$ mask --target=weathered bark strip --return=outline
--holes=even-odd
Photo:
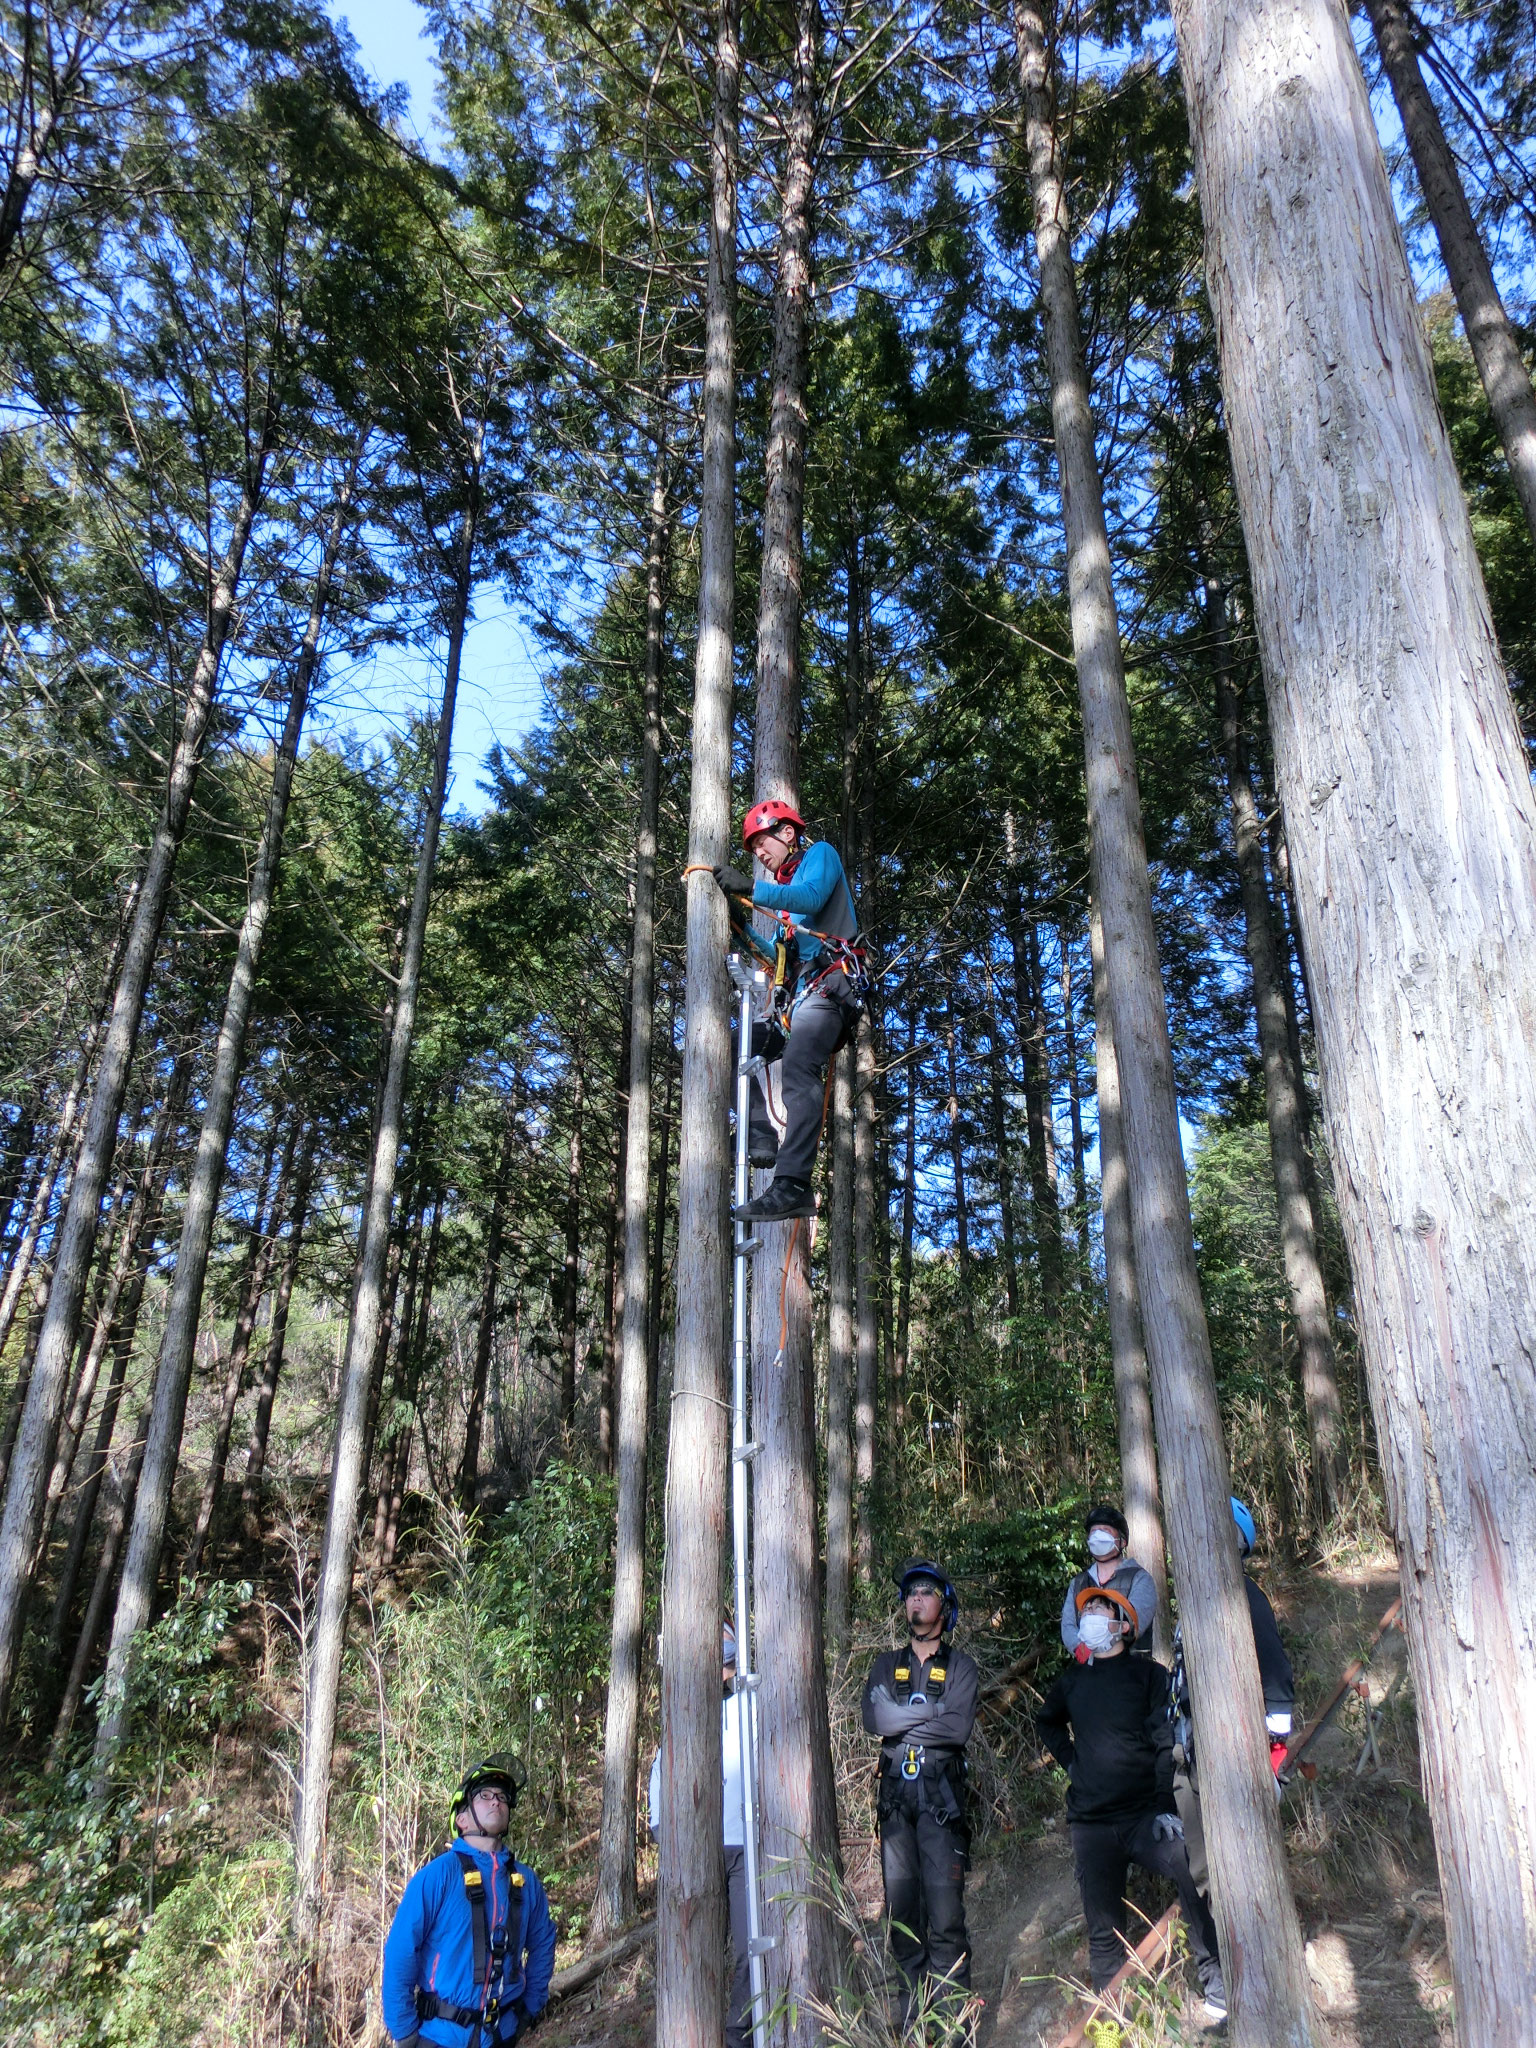
[[[271,1314],[261,1379],[259,1383],[251,1437],[241,1489],[241,1508],[246,1540],[254,1542],[260,1534],[257,1514],[274,1402],[283,1361],[288,1317],[309,1211],[319,1136],[318,1123],[310,1124],[297,1172],[289,1232]]]
[[[475,1506],[478,1489],[482,1431],[496,1321],[496,1308],[516,1129],[509,1115],[499,1153],[490,1215],[487,1224],[478,1305],[476,1344],[457,1490],[460,1503],[467,1511]]]
[[[737,165],[741,60],[738,0],[715,0],[698,598],[686,911],[687,992],[680,1111],[675,1339],[667,1472],[663,1623],[661,1820],[656,1993],[657,2039],[674,2048],[720,2048],[726,1927],[723,1865],[719,1638],[727,1489],[727,1280],[731,1045],[725,902],[707,870],[726,859],[730,838],[730,781],[734,660]]]
[[[1274,1798],[1254,1641],[1230,1519],[1227,1459],[1193,1244],[1174,1081],[1083,344],[1041,0],[1014,0],[1056,449],[1066,531],[1070,608],[1084,737],[1093,891],[1103,918],[1106,981],[1122,1101],[1137,1269],[1175,1577],[1179,1592],[1195,1710],[1205,1732],[1201,1776],[1216,1913],[1237,2048],[1309,2048],[1317,2037],[1300,1933]]]
[[[1394,1532],[1464,2048],[1531,2048],[1536,2042],[1536,1684],[1536,1458],[1536,1376],[1530,1316],[1536,1278],[1536,807],[1363,78],[1343,9],[1325,0],[1179,0],[1174,10],[1194,142],[1227,419],[1318,1044],[1332,1159]]]
[[[1214,654],[1218,707],[1264,1081],[1272,1169],[1309,1441],[1314,1510],[1323,1529],[1337,1512],[1343,1474],[1342,1408],[1314,1210],[1308,1185],[1301,1075],[1292,1062],[1281,964],[1272,924],[1262,826],[1253,792],[1238,695],[1231,669],[1224,588],[1208,576],[1205,582],[1205,608]]]
[[[1536,393],[1516,334],[1506,312],[1435,103],[1423,79],[1415,46],[1416,23],[1406,0],[1365,0],[1384,70],[1387,75],[1455,298],[1526,520],[1536,541]]]
[[[627,1924],[636,1913],[635,1834],[641,1658],[644,1617],[644,1541],[648,1485],[649,1393],[649,1223],[655,998],[656,869],[661,783],[661,712],[671,526],[665,449],[658,449],[648,530],[640,783],[630,955],[630,1066],[622,1224],[623,1304],[619,1336],[616,1436],[617,1493],[614,1583],[597,1887],[592,1932],[595,1941]]]

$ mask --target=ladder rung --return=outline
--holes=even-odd
[[[756,1055],[739,1064],[737,1068],[738,1077],[749,1077],[766,1071],[767,1062],[762,1056]]]
[[[736,1462],[750,1462],[758,1456],[762,1448],[761,1443],[753,1441],[742,1445],[733,1447],[732,1457]]]
[[[752,1236],[736,1242],[733,1246],[733,1257],[738,1258],[751,1256],[761,1249],[763,1241],[760,1236]]]
[[[748,1944],[749,1954],[755,1956],[761,1956],[774,1950],[777,1945],[776,1937],[765,1935],[750,1938]]]

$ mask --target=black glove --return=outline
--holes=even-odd
[[[548,2008],[542,2006],[537,2013],[530,2014],[520,2000],[511,2008],[517,2024],[514,2039],[520,2040],[541,2022]]]
[[[714,878],[721,889],[729,895],[751,896],[753,888],[752,879],[731,865],[718,865],[712,869]]]
[[[413,2032],[395,2042],[395,2048],[419,2048],[421,2038],[418,2030]]]

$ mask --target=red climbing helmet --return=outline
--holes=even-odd
[[[767,800],[753,805],[745,815],[742,831],[743,843],[749,848],[754,837],[784,822],[790,822],[799,833],[806,830],[805,822],[792,806],[782,800]]]

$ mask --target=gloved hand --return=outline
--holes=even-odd
[[[547,2007],[541,2007],[537,2013],[529,2013],[521,2001],[517,2001],[511,2009],[516,2022],[516,2031],[514,2039],[521,2040],[541,2021],[547,2011]]]
[[[753,887],[752,879],[733,866],[726,864],[713,867],[712,873],[719,887],[729,895],[751,896]]]
[[[1184,1827],[1179,1815],[1172,1813],[1166,1813],[1155,1816],[1152,1827],[1154,1841],[1164,1841],[1184,1838]]]
[[[898,1703],[885,1685],[873,1689],[870,1702],[877,1732],[883,1740],[904,1736],[925,1719],[928,1711],[926,1704]]]
[[[419,2048],[421,2038],[418,2030],[402,2038],[395,2043],[395,2048]]]

